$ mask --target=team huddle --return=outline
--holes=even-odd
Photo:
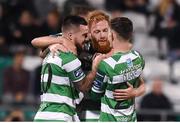
[[[118,122],[137,121],[135,106],[135,97],[140,96],[145,92],[145,87],[143,79],[141,77],[145,64],[143,57],[139,52],[132,50],[132,46],[131,42],[133,34],[133,24],[127,17],[119,17],[112,19],[105,13],[100,11],[93,11],[88,14],[86,19],[79,16],[67,16],[62,23],[62,34],[57,36],[48,36],[36,38],[32,42],[33,46],[44,49],[41,53],[44,58],[43,60],[41,74],[41,91],[42,91],[40,107],[33,121],[65,121],[67,122],[80,121],[77,110],[77,106],[86,95],[92,100],[99,102],[101,107],[98,111],[98,116],[88,121],[116,121]],[[83,67],[87,64],[80,57],[85,48],[90,50],[85,52],[90,52],[91,68],[88,72],[85,72]],[[85,61],[88,55],[84,55]]]

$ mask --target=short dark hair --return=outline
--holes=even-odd
[[[133,28],[133,24],[131,20],[125,17],[118,17],[111,20],[111,26],[112,30],[113,30],[121,37],[127,40],[131,40],[132,38]]]
[[[75,26],[78,27],[81,25],[87,25],[87,23],[85,19],[79,16],[75,16],[72,15],[68,16],[63,20],[62,27],[62,31],[65,31]]]

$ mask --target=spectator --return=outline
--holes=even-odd
[[[64,3],[64,7],[63,11],[64,9],[63,13],[64,17],[70,14],[72,10],[72,7],[78,5],[90,6],[88,2],[86,1],[88,0],[66,0],[66,2]]]
[[[35,37],[38,37],[40,33],[40,29],[34,24],[34,19],[30,11],[28,10],[23,10],[19,18],[18,23],[11,27],[11,30],[13,39],[12,39],[14,44],[26,44],[30,45],[30,41]]]
[[[125,7],[124,0],[105,0],[105,8],[107,11],[120,10],[125,10],[126,8]]]
[[[170,50],[169,54],[170,58],[171,61],[169,62],[173,63],[176,59],[180,58],[180,42],[179,44],[180,37],[179,32],[180,34],[180,24],[179,26],[180,18],[180,14],[179,16],[180,11],[180,7],[176,2],[175,0],[162,0],[160,4],[156,10],[154,14],[155,14],[155,21],[154,28],[151,32],[151,34],[159,38],[159,40],[165,37],[167,38],[168,42],[169,50]],[[159,49],[161,49],[160,45],[159,43]]]
[[[4,82],[4,88],[3,86],[4,92],[3,90],[4,96],[4,101],[9,101],[9,103],[25,103],[25,99],[27,96],[29,88],[29,73],[25,70],[22,67],[23,60],[24,56],[24,52],[23,51],[19,51],[15,54],[14,58],[13,65],[5,69],[3,78]]]
[[[57,4],[53,3],[53,1],[49,0],[34,0],[34,4],[38,14],[38,19],[39,17],[40,21],[44,21],[46,18],[46,17],[50,11],[51,11],[56,8],[57,8]]]
[[[172,105],[168,98],[163,93],[163,81],[160,79],[155,79],[153,83],[152,90],[153,91],[146,95],[145,95],[143,99],[142,100],[141,105],[141,109],[153,109],[157,110],[155,109],[164,110],[172,110]],[[147,115],[149,116],[144,115],[143,117],[142,115],[142,120],[145,121],[160,121],[161,119],[160,120],[160,115]]]
[[[20,121],[24,121],[25,117],[24,118],[24,113],[19,109],[15,109],[11,111],[9,115],[9,117],[8,115],[5,119],[6,122],[11,122],[15,121],[16,122]]]
[[[77,5],[72,8],[71,15],[77,15],[82,17],[86,19],[89,12],[93,11],[94,9],[94,8],[90,6]]]
[[[4,56],[9,55],[8,45],[7,47],[8,43],[9,45],[8,39],[9,35],[8,37],[8,32],[6,18],[5,5],[4,4],[0,4],[0,56]]]
[[[37,98],[39,98],[39,97],[41,94],[41,70],[42,66],[41,65],[37,67],[32,73],[32,84],[33,82],[32,91],[33,95]]]
[[[148,16],[150,12],[149,12],[148,8],[148,4],[149,0],[105,0],[105,6],[106,10],[111,11],[109,12],[115,13],[120,12],[131,11],[143,14],[147,16]]]
[[[61,28],[60,19],[61,19],[60,14],[57,10],[53,10],[48,13],[45,23],[42,25],[42,32],[44,32],[44,35],[47,35],[59,33],[59,30],[61,33],[60,26]]]
[[[8,18],[13,20],[11,21],[15,21],[17,18],[22,12],[22,11],[27,10],[31,11],[32,14],[33,12],[33,16],[37,16],[37,13],[35,8],[34,3],[35,0],[25,0],[27,1],[21,0],[12,0],[14,1],[10,0],[6,0],[6,4],[8,5],[9,11],[9,17],[11,18]]]

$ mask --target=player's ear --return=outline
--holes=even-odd
[[[115,36],[115,32],[113,31],[111,31],[111,36],[112,34],[111,38],[112,36],[112,41],[114,41]]]
[[[68,34],[68,39],[71,40],[73,39],[72,33],[70,31]]]
[[[112,42],[114,39],[114,35],[111,31],[112,35]]]

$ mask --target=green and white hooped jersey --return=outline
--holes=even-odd
[[[102,97],[101,100],[101,111],[99,121],[125,121],[123,122],[130,121],[136,121],[136,116],[134,99],[132,99],[121,101],[116,101],[113,96],[113,91],[116,89],[124,89],[128,88],[127,83],[128,82],[134,86],[135,87],[139,86],[138,85],[138,79],[140,75],[141,75],[144,68],[145,63],[142,56],[136,51],[132,51],[125,53],[121,53],[119,52],[108,58],[101,61],[98,67],[98,69],[91,92],[91,96],[95,98]]]
[[[70,53],[65,53],[61,52],[53,58],[51,53],[49,53],[43,61],[42,69],[41,74],[41,89],[43,93],[41,96],[41,104],[39,109],[34,119],[36,121],[79,121],[77,115],[76,108],[76,104],[79,100],[79,91],[78,93],[72,84],[81,80],[85,77],[85,75],[81,68],[81,63],[80,61],[74,54]]]

